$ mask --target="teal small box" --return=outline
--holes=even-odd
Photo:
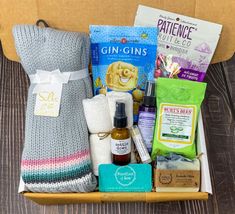
[[[150,164],[129,164],[124,166],[120,166],[112,164],[101,164],[99,167],[99,191],[102,192],[151,192],[152,188],[152,169]]]

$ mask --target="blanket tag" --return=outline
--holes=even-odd
[[[42,116],[57,117],[59,114],[61,100],[62,88],[62,84],[58,84],[54,83],[55,84],[43,84],[43,90],[38,91],[36,96],[36,100],[34,112],[35,115]]]

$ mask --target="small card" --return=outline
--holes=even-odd
[[[119,166],[112,164],[101,164],[99,167],[99,191],[102,192],[151,192],[152,188],[152,172],[151,165],[147,164],[130,164],[123,166]]]
[[[36,101],[35,105],[34,114],[40,116],[57,117],[59,114],[61,98],[62,90],[62,84],[57,84],[53,83],[55,84],[43,84],[43,90],[38,91],[36,97]]]

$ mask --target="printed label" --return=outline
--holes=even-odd
[[[34,112],[35,115],[42,116],[57,117],[59,114],[60,105],[62,90],[62,84],[54,84],[46,85],[46,83],[43,87],[43,91],[38,92],[36,96],[36,100]]]
[[[125,155],[130,153],[131,151],[131,138],[126,139],[122,140],[111,139],[111,150],[112,154],[119,155]]]
[[[200,184],[200,171],[196,170],[167,170],[155,169],[154,172],[154,186],[157,187],[192,187],[199,188]]]
[[[149,152],[152,148],[153,132],[154,132],[155,118],[156,117],[154,112],[146,112],[140,111],[139,116],[138,126],[140,130],[142,136],[144,140],[146,146]]]
[[[160,113],[159,118],[160,116],[158,127],[158,140],[162,143],[166,142],[168,143],[192,145],[193,143],[192,139],[194,139],[194,129],[196,118],[196,106],[192,105],[188,105],[166,104],[161,104],[160,107]],[[168,147],[171,144],[167,144]]]
[[[132,167],[128,166],[125,166],[117,168],[116,172],[115,173],[115,178],[117,182],[118,183],[122,186],[126,186],[126,187],[131,185],[136,179],[136,173]]]

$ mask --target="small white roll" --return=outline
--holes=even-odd
[[[110,112],[112,124],[113,126],[113,122],[116,109],[116,102],[121,102],[125,103],[125,109],[128,120],[128,124],[127,127],[129,128],[133,126],[133,100],[132,95],[126,92],[121,92],[111,91],[113,92],[108,92],[107,95]]]
[[[112,163],[111,156],[111,150],[110,146],[111,142],[111,137],[110,135],[107,137],[101,140],[99,138],[97,134],[91,134],[90,137],[90,144],[91,156],[92,162],[93,172],[97,177],[98,175],[98,168],[100,164],[110,164]]]
[[[110,115],[109,107],[107,98],[105,95],[101,94],[94,97],[90,99],[84,99],[83,102],[83,106],[86,120],[88,128],[90,133],[95,134],[101,132],[108,132],[112,130],[112,123]]]

